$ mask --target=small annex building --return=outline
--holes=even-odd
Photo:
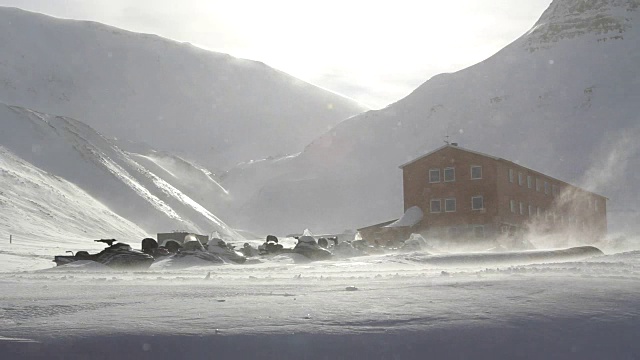
[[[447,240],[495,239],[501,236],[517,236],[529,231],[535,231],[542,234],[565,231],[571,231],[587,240],[602,238],[607,232],[606,203],[607,198],[507,160],[460,147],[453,143],[444,146],[400,166],[403,173],[404,216],[397,220],[358,229],[363,238],[371,242],[383,243],[406,238],[412,233],[418,233],[426,237]]]

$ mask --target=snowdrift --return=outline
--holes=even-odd
[[[471,253],[457,254],[433,255],[422,257],[418,260],[415,256],[411,259],[425,264],[437,266],[474,266],[485,265],[489,266],[494,265],[516,265],[555,262],[584,260],[596,256],[605,255],[598,248],[591,246],[583,246],[564,249],[520,251],[497,253]]]

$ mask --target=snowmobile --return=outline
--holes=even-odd
[[[171,255],[172,252],[166,246],[160,247],[155,239],[151,238],[146,238],[142,240],[141,247],[143,252],[152,256],[156,260],[163,257]]]
[[[226,260],[237,263],[242,263],[246,262],[246,256],[239,252],[235,250],[232,245],[226,244],[222,239],[216,238],[212,238],[207,244],[207,252],[218,256]]]
[[[189,262],[189,259],[197,258],[215,264],[222,264],[227,262],[242,263],[246,262],[246,257],[241,253],[234,250],[232,245],[226,244],[222,239],[214,238],[208,241],[204,246],[194,234],[188,234],[181,245],[176,240],[166,240],[162,243],[169,248],[172,243],[178,244],[178,246],[167,259],[164,263],[169,264],[173,262],[178,266]]]
[[[258,251],[260,255],[275,255],[284,253],[288,253],[292,252],[292,249],[284,249],[283,245],[278,243],[278,238],[273,235],[268,235],[265,242],[258,247]]]
[[[93,241],[105,243],[109,246],[97,254],[90,254],[86,251],[78,251],[70,256],[67,255],[55,256],[53,261],[59,266],[64,265],[81,260],[87,260],[96,262],[113,268],[122,269],[145,269],[150,267],[154,260],[153,256],[131,248],[128,244],[122,243],[114,243],[118,240],[112,239],[102,239]]]
[[[304,236],[299,237],[298,242],[294,248],[292,252],[300,254],[312,260],[324,260],[329,258],[333,255],[330,251],[318,245],[316,241],[312,236],[308,236],[304,235]]]
[[[260,254],[258,249],[253,247],[248,243],[244,243],[242,248],[239,250],[244,256],[248,258],[251,257],[255,257],[259,255]]]

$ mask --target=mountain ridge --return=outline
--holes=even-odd
[[[151,143],[158,149],[167,150],[197,161],[211,168],[225,168],[239,162],[274,155],[297,152],[318,133],[363,110],[363,106],[255,61],[241,59],[152,35],[135,33],[94,22],[85,22],[54,18],[17,9],[0,8],[0,101],[52,114],[56,114],[82,120],[107,136]]]

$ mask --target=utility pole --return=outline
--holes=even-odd
[[[11,245],[12,243],[12,236],[11,234],[9,240],[11,241],[9,241]]]

